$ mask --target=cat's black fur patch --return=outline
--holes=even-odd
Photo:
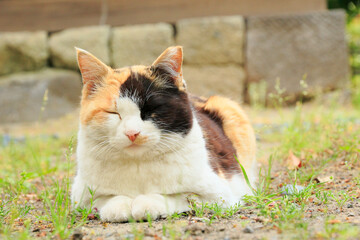
[[[196,111],[196,115],[203,130],[206,141],[206,147],[210,154],[210,163],[215,172],[219,174],[221,172],[225,174],[225,176],[231,178],[234,172],[240,172],[239,165],[234,157],[236,153],[236,151],[232,144],[230,140],[226,135],[222,127],[223,123],[221,117],[215,112],[207,111],[202,108],[195,107]]]
[[[152,80],[141,74],[132,73],[124,83],[120,86],[120,96],[127,96],[138,100],[137,103],[141,111],[141,118],[144,120],[151,120],[157,127],[163,131],[167,131],[184,134],[184,135],[188,133],[192,126],[192,113],[187,93],[181,91],[174,85],[168,82],[164,85],[155,84]]]

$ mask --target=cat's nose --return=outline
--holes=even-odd
[[[140,131],[129,131],[124,134],[129,138],[130,141],[134,142],[137,137],[140,133]]]

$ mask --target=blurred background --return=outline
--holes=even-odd
[[[62,128],[76,129],[81,86],[81,80],[77,67],[74,46],[82,48],[92,53],[105,63],[115,68],[136,64],[151,64],[163,50],[172,45],[184,45],[184,77],[192,93],[205,96],[220,94],[246,104],[249,109],[293,106],[297,102],[311,102],[318,98],[321,104],[336,94],[338,103],[356,108],[360,108],[360,22],[358,1],[340,0],[225,0],[221,1],[205,0],[192,1],[188,0],[152,0],[148,1],[86,0],[77,1],[65,0],[0,0],[0,125],[2,134],[15,134],[20,126],[31,126],[26,129],[20,128],[20,134],[32,132],[34,122],[41,126],[52,119],[60,122],[52,124],[54,132],[61,132]]]

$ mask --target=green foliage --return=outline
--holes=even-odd
[[[350,21],[359,13],[358,8],[360,1],[358,0],[327,0],[329,10],[330,9],[336,9],[341,8],[347,11],[348,15],[348,21]]]
[[[351,81],[352,98],[353,104],[359,108],[360,108],[360,16],[359,18],[360,9],[359,4],[356,5],[352,4],[351,11],[348,15],[348,21],[347,28],[349,45],[350,53],[350,62],[352,70],[352,83]]]
[[[31,219],[37,218],[39,221],[47,223],[51,230],[50,235],[55,238],[60,239],[66,239],[70,237],[73,231],[87,221],[87,216],[91,213],[91,209],[72,209],[70,198],[70,177],[73,167],[71,159],[74,142],[72,138],[68,144],[62,140],[52,139],[31,138],[33,139],[26,139],[24,143],[11,143],[6,147],[0,148],[0,162],[1,166],[0,173],[0,193],[1,197],[0,204],[0,238],[5,239],[31,239],[34,237],[30,230],[31,223],[34,224]],[[33,206],[28,200],[28,196],[34,197],[43,203],[45,214],[39,215],[37,211],[33,212]],[[23,227],[19,231],[18,226],[19,221]],[[53,176],[55,172],[60,175],[54,178]],[[82,214],[78,217],[78,213]]]

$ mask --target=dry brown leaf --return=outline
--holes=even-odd
[[[300,159],[296,156],[295,156],[291,150],[289,150],[289,154],[287,158],[287,161],[286,161],[288,169],[291,170],[292,170],[302,167],[302,163]]]
[[[333,220],[329,220],[328,223],[330,224],[334,224],[341,223],[341,221],[337,219],[331,219]]]

